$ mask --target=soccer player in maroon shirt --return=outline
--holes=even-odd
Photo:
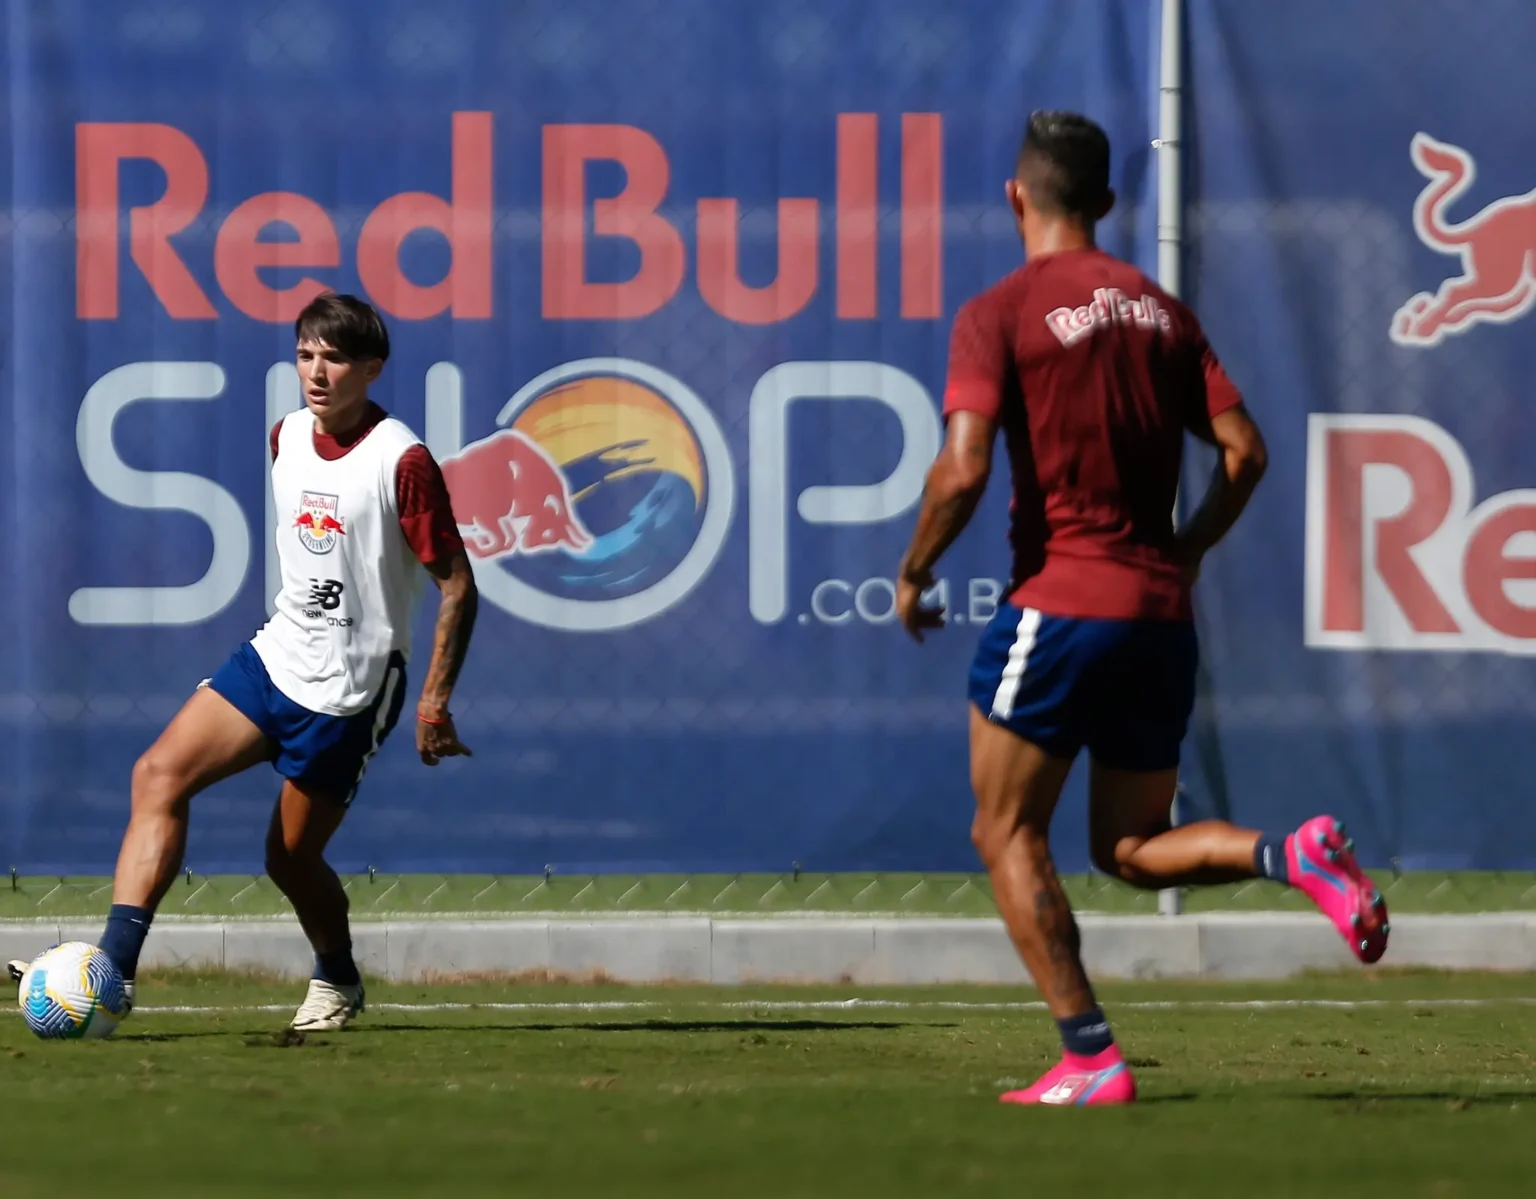
[[[1157,889],[1263,877],[1296,886],[1316,902],[1363,962],[1379,960],[1389,934],[1385,901],[1358,866],[1340,823],[1318,815],[1283,837],[1245,830],[1219,820],[1171,826],[1180,749],[1194,701],[1197,647],[1189,594],[1202,560],[1238,519],[1266,468],[1265,442],[1190,311],[1135,268],[1096,248],[1094,226],[1111,208],[1108,138],[1096,124],[1072,112],[1033,113],[1007,196],[1023,240],[1027,263],[961,307],[953,325],[944,411],[947,436],[929,476],[912,540],[898,571],[897,604],[902,623],[918,641],[944,618],[922,601],[938,559],[967,523],[987,485],[997,430],[1003,434],[1012,474],[1010,593],[982,635],[969,677],[971,777],[977,803],[972,838],[992,879],[1000,915],[1062,1033],[1063,1060],[1029,1088],[1002,1096],[1005,1102],[1067,1104],[1130,1102],[1136,1088],[1081,964],[1078,929],[1052,862],[1047,831],[1065,779],[1082,749],[1090,758],[1090,845],[1097,868],[1141,888]],[[1219,450],[1217,466],[1203,502],[1182,529],[1174,530],[1173,512],[1186,430]]]

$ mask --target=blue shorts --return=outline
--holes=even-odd
[[[209,679],[207,685],[233,705],[277,745],[272,763],[280,775],[349,805],[369,761],[398,721],[405,698],[404,658],[397,652],[391,656],[379,694],[368,708],[354,715],[340,716],[312,712],[288,698],[274,686],[259,655],[248,641]]]
[[[1085,747],[1096,761],[1113,768],[1152,771],[1177,767],[1194,700],[1198,651],[1194,626],[1191,622],[1063,618],[1002,603],[982,635],[970,673],[969,698],[985,716],[1057,757],[1072,759]]]

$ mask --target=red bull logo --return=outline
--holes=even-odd
[[[623,628],[644,621],[677,603],[707,575],[728,531],[734,488],[729,450],[708,408],[682,383],[664,372],[624,359],[589,359],[555,368],[530,382],[504,406],[496,421],[502,429],[441,460],[455,518],[475,565],[480,588],[497,605],[547,627],[587,631]]]
[[[300,510],[293,522],[298,531],[300,541],[306,549],[315,554],[327,554],[336,546],[339,537],[346,534],[344,522],[338,515],[338,496],[305,491],[301,493]]]
[[[1419,293],[1395,313],[1389,336],[1399,345],[1434,346],[1448,335],[1460,334],[1480,322],[1504,324],[1524,316],[1536,303],[1536,191],[1495,200],[1462,222],[1449,223],[1445,212],[1471,187],[1476,175],[1475,163],[1469,152],[1420,132],[1411,140],[1411,161],[1431,181],[1418,196],[1413,213],[1415,233],[1426,246],[1439,252],[1460,256],[1462,273],[1445,281],[1434,294]]]

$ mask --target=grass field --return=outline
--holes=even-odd
[[[1325,1186],[1393,1196],[1529,1195],[1536,1158],[1536,976],[1458,976],[1371,971],[1271,985],[1149,984],[1106,986],[1102,993],[1146,1100],[1132,1109],[1021,1110],[996,1104],[998,1091],[1033,1078],[1055,1055],[1054,1029],[1026,991],[1005,988],[732,990],[471,982],[370,987],[370,1011],[349,1031],[290,1044],[277,1035],[300,994],[295,985],[217,975],[145,976],[136,1013],[110,1042],[38,1043],[9,1005],[0,1020],[5,1155],[0,1193],[11,1199],[93,1189],[120,1196],[457,1195],[790,1197],[963,1195],[1303,1196]]]

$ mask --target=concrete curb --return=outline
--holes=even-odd
[[[602,975],[617,981],[734,984],[776,982],[883,984],[997,983],[1027,985],[1029,981],[997,919],[829,917],[817,920],[639,916],[624,920],[559,918],[359,923],[354,925],[355,951],[365,975],[404,981],[435,974],[548,972],[576,977]],[[1278,979],[1307,970],[1359,967],[1332,927],[1314,914],[1217,914],[1179,916],[1079,916],[1086,964],[1095,978]],[[1536,970],[1536,912],[1393,917],[1392,944],[1383,966],[1476,970]],[[156,924],[145,947],[145,967],[180,965],[262,969],[293,977],[308,976],[312,955],[298,924],[289,920]],[[0,923],[0,957],[28,959],[58,940],[96,940],[101,923]]]

